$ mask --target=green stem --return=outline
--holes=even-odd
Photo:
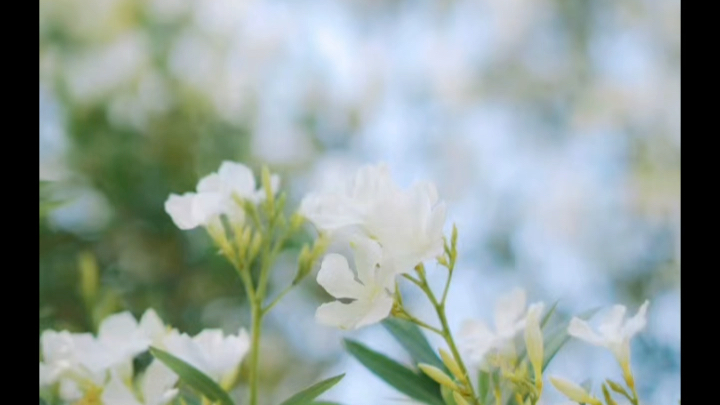
[[[406,319],[411,322],[421,327],[431,331],[439,335],[444,337],[444,335],[443,331],[439,329],[429,325],[408,313],[404,312],[403,314],[405,318]]]
[[[294,287],[291,283],[291,285],[287,286],[281,293],[262,310],[262,315],[267,314],[284,296]]]
[[[453,273],[453,269],[452,267],[448,267],[448,278],[445,285],[440,303],[444,306],[447,296],[449,289],[449,288]]]
[[[460,369],[465,376],[469,375],[455,343],[446,318],[444,301],[439,303],[426,280],[424,269],[421,263],[416,270],[421,280],[415,284],[420,287],[432,303],[434,308],[441,323],[442,329],[437,331],[444,339],[450,349],[452,354]],[[466,386],[470,393],[474,404],[479,405],[472,383],[467,380]],[[416,280],[409,275],[407,278],[415,282]],[[449,279],[445,289],[449,284]]]
[[[257,301],[252,301],[252,319],[251,336],[249,380],[250,386],[249,401],[250,405],[257,405],[258,397],[258,387],[259,377],[258,373],[259,353],[259,347],[263,314],[261,307]]]

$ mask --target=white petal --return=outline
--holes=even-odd
[[[319,323],[340,328],[346,330],[356,329],[365,326],[378,322],[388,316],[392,307],[393,300],[389,297],[381,295],[372,300],[356,300],[348,304],[344,304],[338,301],[324,304],[319,307],[316,312],[316,318]]]
[[[500,297],[497,301],[495,309],[495,320],[496,330],[498,334],[507,337],[517,331],[516,325],[518,321],[522,316],[525,311],[526,303],[526,296],[525,291],[521,288],[516,288],[508,293]]]
[[[358,278],[363,284],[368,285],[375,284],[376,280],[375,274],[377,267],[380,263],[382,255],[382,250],[379,244],[375,241],[363,236],[353,238],[351,242],[352,248],[353,246],[354,257]]]
[[[467,354],[469,360],[476,366],[481,364],[485,355],[492,347],[496,337],[483,321],[470,320],[466,320],[462,325],[458,336],[460,349]]]
[[[105,387],[102,394],[102,403],[105,405],[142,405],[135,397],[131,390],[121,381],[119,377],[113,374],[109,382]]]
[[[630,339],[641,330],[645,327],[647,321],[646,316],[647,310],[649,305],[649,301],[645,301],[639,309],[635,316],[627,320],[624,326],[623,335],[626,339]]]
[[[168,391],[175,392],[172,388],[178,380],[178,376],[170,369],[161,362],[157,360],[153,360],[147,368],[143,377],[142,384],[143,396],[145,405],[163,405],[169,401],[173,397],[167,398]]]
[[[605,317],[600,325],[599,324],[598,330],[606,339],[615,340],[620,340],[621,338],[622,325],[626,310],[626,307],[622,305],[614,305],[610,311]]]
[[[174,331],[165,339],[165,346],[168,352],[193,366],[206,374],[210,374],[210,370],[211,368],[202,351],[195,341],[188,335],[184,333],[181,334]]]
[[[344,196],[329,194],[308,194],[302,201],[299,209],[300,213],[311,221],[319,230],[332,232],[343,227],[361,224],[363,220],[363,211],[354,201]]]
[[[393,306],[394,300],[391,296],[381,291],[369,304],[366,313],[360,321],[355,326],[356,329],[373,324],[378,323],[389,316]]]
[[[225,186],[228,192],[236,193],[240,198],[249,198],[254,195],[256,186],[252,170],[242,164],[230,161],[223,161],[218,172],[218,174]]]
[[[222,178],[216,173],[212,173],[199,180],[196,190],[198,194],[203,193],[217,193],[224,194],[226,191],[225,185]]]
[[[220,193],[203,193],[197,194],[193,200],[192,209],[192,215],[197,224],[204,225],[209,224],[212,219],[223,213],[224,213],[227,201]]]
[[[572,336],[585,341],[591,344],[599,346],[605,346],[606,342],[605,339],[597,334],[592,330],[587,322],[576,317],[572,318],[568,327],[568,334]]]
[[[241,341],[236,337],[231,336],[225,337],[221,329],[205,329],[192,339],[200,348],[209,366],[209,372],[218,382],[224,379],[227,375],[235,372],[248,348],[247,342]]]
[[[181,195],[171,194],[165,203],[165,210],[171,217],[173,221],[179,229],[186,230],[192,229],[200,225],[200,224],[195,218],[192,211],[193,202],[196,195],[193,193],[188,193]]]
[[[360,201],[367,202],[388,197],[398,191],[390,175],[389,167],[383,163],[375,165],[367,165],[360,168],[356,174],[353,182],[352,193],[352,197]]]
[[[329,254],[324,258],[317,276],[317,281],[328,293],[337,298],[352,298],[356,299],[362,296],[364,287],[354,280],[354,275],[350,269],[347,260],[342,255],[336,254]]]
[[[98,339],[105,347],[111,351],[118,363],[127,360],[144,351],[148,348],[151,341],[139,327],[137,322],[130,312],[127,311],[107,317],[101,324],[98,332]]]
[[[150,308],[143,314],[140,320],[139,325],[140,330],[145,334],[145,336],[151,340],[151,344],[157,346],[162,346],[162,341],[168,332],[162,320],[152,308]]]

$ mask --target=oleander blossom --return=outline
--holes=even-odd
[[[111,373],[111,377],[103,389],[101,398],[104,405],[166,405],[176,397],[178,389],[173,387],[178,380],[178,376],[166,366],[157,360],[153,360],[140,378],[138,386],[141,395],[135,395],[132,385],[128,385],[117,373]]]
[[[508,352],[514,350],[513,339],[520,331],[524,329],[527,321],[526,308],[526,292],[520,288],[516,288],[500,297],[497,301],[494,313],[495,331],[490,329],[485,322],[477,320],[468,320],[464,322],[458,335],[460,348],[468,355],[469,362],[482,368],[486,368],[488,355],[493,354],[502,356]],[[530,315],[536,318],[542,311],[543,303],[532,304]]]
[[[242,164],[229,161],[223,161],[218,171],[202,178],[198,183],[195,192],[189,192],[181,195],[171,194],[165,202],[165,209],[179,229],[187,230],[201,226],[208,226],[218,219],[220,215],[226,215],[233,222],[240,223],[244,222],[244,211],[234,198],[244,199],[256,204],[263,200],[267,194],[263,188],[256,189],[256,182],[252,170]],[[277,192],[280,182],[278,175],[272,175],[270,181],[273,194]]]
[[[597,346],[605,347],[611,351],[621,366],[625,375],[630,375],[629,365],[630,361],[630,339],[645,327],[646,323],[646,315],[649,304],[649,301],[645,301],[639,309],[635,316],[625,320],[626,307],[622,305],[615,305],[606,316],[598,327],[599,334],[594,331],[587,322],[576,317],[572,319],[568,327],[568,333],[572,336]]]
[[[364,238],[360,238],[353,241],[354,260],[357,277],[357,281],[345,257],[335,253],[326,255],[322,263],[316,281],[330,294],[339,300],[324,304],[316,310],[316,318],[319,323],[344,329],[357,329],[380,321],[390,314],[393,304],[394,278],[395,274],[393,270],[383,266],[382,250],[377,242]],[[346,304],[340,300],[352,300]]]
[[[51,330],[44,331],[40,337],[43,359],[40,363],[40,388],[58,384],[61,398],[70,402],[80,399],[84,393],[80,386],[102,387],[110,374],[117,375],[119,379],[130,380],[133,374],[132,361],[135,356],[147,350],[152,341],[159,338],[165,328],[162,322],[153,310],[149,309],[143,315],[139,323],[128,311],[107,316],[100,325],[97,336],[87,333],[71,333],[67,331],[58,332]]]
[[[356,235],[361,235],[377,241],[383,249],[384,260],[388,263],[399,273],[408,273],[419,263],[437,257],[443,253],[443,229],[446,213],[445,202],[439,201],[436,187],[430,182],[417,183],[405,190],[400,189],[392,180],[388,166],[384,164],[362,166],[352,179],[322,191],[308,194],[301,203],[300,212],[310,220],[318,229],[335,239],[350,238]]]
[[[164,341],[166,350],[173,355],[185,361],[204,373],[215,381],[222,384],[229,384],[234,380],[240,364],[250,348],[250,339],[246,330],[242,329],[235,335],[225,336],[221,329],[207,329],[192,337],[184,333],[173,332]]]

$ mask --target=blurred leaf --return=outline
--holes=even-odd
[[[349,339],[344,340],[347,351],[378,377],[401,392],[421,402],[432,405],[444,405],[441,395],[439,385],[427,376],[418,374],[387,357]]]
[[[555,302],[550,308],[546,314],[543,318],[540,325],[542,330],[543,329],[544,329],[552,315],[553,315],[556,309],[559,302],[559,300],[556,300]]]
[[[446,371],[446,368],[427,340],[418,326],[408,321],[393,318],[389,318],[381,323],[405,349],[417,363],[424,363],[432,365]]]
[[[46,401],[41,398],[39,398],[39,405],[48,405]]]
[[[345,373],[329,378],[311,386],[297,393],[288,399],[281,403],[281,405],[305,405],[309,404],[317,397],[338,383],[345,375]]]
[[[479,397],[482,403],[484,404],[490,390],[490,374],[486,371],[480,370],[478,376],[478,383]]]
[[[162,362],[176,373],[177,373],[181,380],[212,401],[219,402],[223,405],[235,405],[227,393],[215,382],[203,373],[184,361],[166,352],[151,346],[150,351],[153,356]]]

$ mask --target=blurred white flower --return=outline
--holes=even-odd
[[[117,373],[112,373],[109,381],[104,388],[102,394],[102,403],[105,405],[164,405],[171,401],[178,393],[178,389],[173,387],[179,378],[173,371],[157,360],[153,360],[146,370],[140,381],[139,387],[142,391],[140,396],[141,400],[134,393],[132,387],[127,385]]]
[[[212,173],[202,178],[198,184],[196,193],[186,193],[182,195],[171,194],[165,203],[165,209],[179,228],[185,230],[193,229],[198,226],[207,226],[223,214],[227,215],[233,222],[242,223],[244,219],[244,212],[234,199],[236,197],[258,203],[266,197],[264,188],[256,189],[256,183],[251,169],[242,164],[224,160],[217,173]],[[279,186],[279,179],[278,175],[271,175],[271,187],[274,194]]]
[[[40,363],[40,387],[50,386],[58,382],[67,387],[68,383],[62,384],[62,380],[75,381],[86,381],[96,385],[101,385],[105,377],[104,368],[92,368],[90,360],[102,351],[94,337],[88,333],[74,334],[67,331],[60,331],[46,330],[41,335],[40,340],[43,359]]]
[[[204,373],[217,382],[223,384],[231,383],[235,377],[240,364],[250,347],[250,339],[246,330],[242,328],[237,335],[224,336],[220,329],[207,329],[192,338],[188,334],[174,332],[169,335],[165,341],[166,350],[173,355],[185,361]]]
[[[502,356],[508,351],[514,350],[512,339],[526,326],[526,319],[524,315],[526,306],[526,292],[520,288],[515,288],[510,292],[500,297],[496,304],[494,316],[495,320],[495,332],[491,331],[484,321],[468,320],[464,322],[459,334],[459,343],[463,351],[467,353],[469,361],[478,366],[485,367],[484,360],[489,353],[495,353]],[[542,310],[542,304],[533,304],[533,311]]]
[[[128,311],[108,316],[100,325],[97,337],[89,333],[71,333],[67,331],[58,332],[50,330],[44,331],[41,337],[41,347],[43,360],[40,364],[40,386],[44,387],[59,383],[60,394],[65,400],[72,401],[79,399],[91,388],[98,389],[104,385],[109,373],[125,381],[130,381],[133,376],[133,357],[146,350],[151,342],[159,339],[163,336],[164,326],[154,310],[148,309],[138,323]]]
[[[393,182],[386,164],[362,166],[351,181],[339,184],[331,189],[307,195],[302,201],[300,210],[321,231],[328,232],[332,236],[363,235],[377,241],[383,249],[383,259],[399,273],[409,272],[414,266],[423,261],[437,257],[443,252],[443,227],[445,219],[445,204],[439,201],[435,186],[430,183],[417,183],[407,190],[402,190]]]
[[[345,303],[338,301],[322,304],[316,311],[316,318],[319,323],[337,327],[341,329],[355,329],[375,323],[385,318],[390,314],[394,301],[391,293],[394,289],[394,279],[395,273],[382,265],[382,257],[383,253],[379,245],[371,240],[363,238],[354,240],[354,256],[358,282],[353,274],[345,257],[338,254],[330,254],[325,257],[318,272],[317,281],[329,294],[339,299],[352,299],[351,303]]]
[[[635,316],[625,320],[626,307],[622,305],[615,305],[606,316],[598,328],[599,334],[592,330],[587,322],[576,317],[572,319],[568,327],[568,333],[573,336],[594,345],[608,348],[613,354],[622,368],[626,378],[631,375],[629,367],[630,361],[630,339],[646,326],[646,315],[649,301],[645,301],[639,309]]]
[[[151,340],[147,334],[130,312],[126,311],[120,313],[111,315],[104,319],[99,327],[97,341],[105,355],[99,356],[92,360],[96,360],[99,367],[120,367],[122,376],[132,377],[132,360],[138,354],[147,350],[151,342]]]

